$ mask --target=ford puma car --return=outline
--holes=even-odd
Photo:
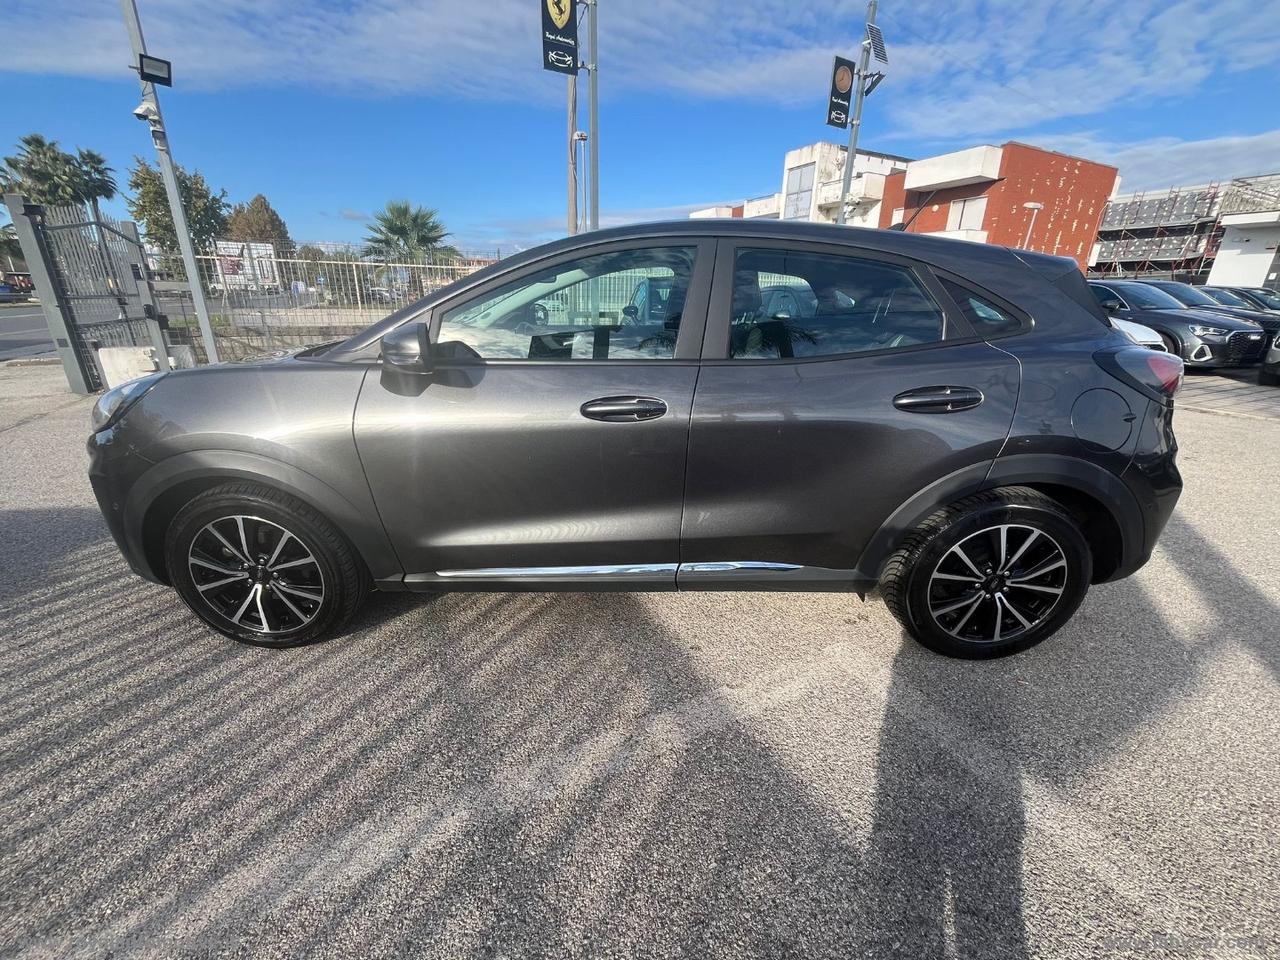
[[[1171,418],[1183,364],[1177,357],[1140,347],[1112,328],[1071,259],[896,232],[785,223],[688,221],[599,231],[532,249],[460,280],[342,342],[261,361],[210,366],[144,378],[101,396],[89,445],[91,481],[106,520],[129,565],[142,577],[171,586],[198,617],[226,637],[281,647],[332,636],[371,591],[870,591],[875,588],[910,635],[936,651],[969,658],[1008,653],[1042,641],[1069,621],[1091,585],[1127,576],[1147,561],[1180,493]]]

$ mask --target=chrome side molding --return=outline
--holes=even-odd
[[[678,573],[719,573],[765,571],[792,571],[801,569],[800,565],[795,564],[758,561],[722,561],[714,562],[683,563],[679,565]]]
[[[677,563],[665,564],[638,564],[581,566],[517,567],[500,567],[446,570],[437,572],[437,576],[448,578],[582,578],[587,579],[600,577],[623,578],[675,574],[678,568]]]

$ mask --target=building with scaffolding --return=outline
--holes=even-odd
[[[1114,196],[1107,204],[1089,265],[1089,275],[1101,277],[1157,277],[1187,282],[1248,286],[1277,285],[1277,244],[1280,240],[1280,174],[1237,178],[1233,180]]]
[[[1152,276],[1201,283],[1206,281],[1222,235],[1219,215],[1223,194],[1218,182],[1200,185],[1114,196],[1106,205],[1088,271],[1091,276],[1128,277]]]

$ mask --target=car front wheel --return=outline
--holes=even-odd
[[[255,483],[232,483],[212,488],[185,505],[171,521],[166,538],[166,561],[171,583],[193,612],[220,633],[244,643],[270,647],[294,646],[326,638],[346,621],[368,593],[368,578],[361,562],[343,536],[324,517],[297,499]]]
[[[1000,656],[1028,648],[1048,638],[1069,620],[1086,594],[1092,573],[1091,549],[1073,517],[1056,501],[1030,488],[1012,487],[977,494],[940,510],[925,521],[890,559],[881,578],[882,596],[905,630],[926,647],[949,656],[976,658]]]

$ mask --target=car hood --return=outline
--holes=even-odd
[[[1269,329],[1280,327],[1280,314],[1276,313],[1226,305],[1219,307],[1196,307],[1197,310],[1225,315],[1259,324]]]

